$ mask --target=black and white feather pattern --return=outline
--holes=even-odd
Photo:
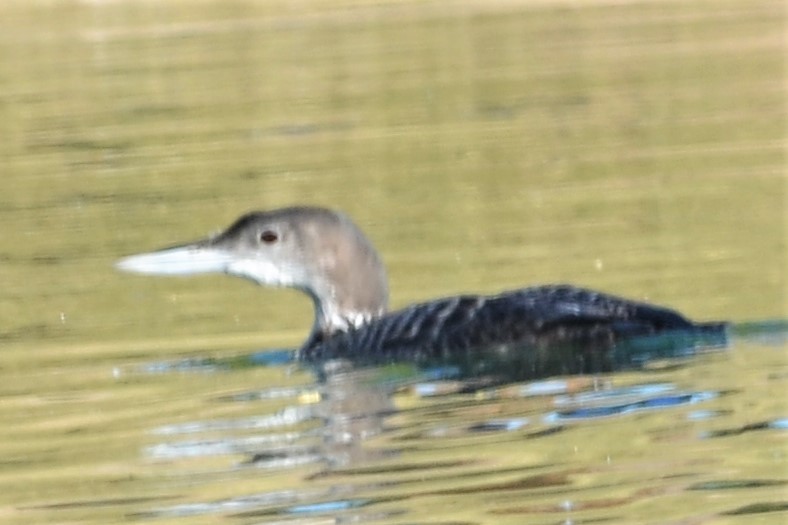
[[[567,285],[552,285],[526,288],[493,296],[457,296],[414,305],[385,315],[359,328],[313,339],[300,350],[301,359],[309,361],[344,357],[355,362],[378,363],[405,360],[418,363],[453,363],[493,367],[496,363],[519,367],[518,376],[536,377],[550,374],[601,371],[611,368],[611,350],[621,341],[671,331],[696,332],[724,332],[723,324],[695,324],[673,310]]]

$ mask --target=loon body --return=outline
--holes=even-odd
[[[246,214],[220,234],[193,243],[125,258],[116,263],[121,270],[155,275],[182,275],[219,272],[248,279],[262,285],[296,288],[306,293],[314,302],[315,318],[311,334],[298,353],[299,359],[311,362],[343,357],[357,363],[376,363],[403,360],[420,363],[439,362],[502,362],[504,367],[519,366],[521,376],[535,377],[554,374],[598,371],[611,369],[614,349],[621,343],[659,334],[676,333],[724,338],[724,323],[694,323],[671,309],[567,285],[551,285],[530,287],[490,296],[464,295],[417,304],[389,313],[386,273],[378,254],[363,232],[344,214],[323,208],[294,207]]]

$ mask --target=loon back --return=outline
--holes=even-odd
[[[262,285],[291,287],[305,292],[314,302],[315,320],[311,334],[298,353],[306,362],[339,357],[369,363],[397,360],[424,362],[470,362],[480,356],[489,363],[516,361],[526,377],[609,369],[614,349],[623,341],[647,335],[669,332],[724,334],[723,324],[696,325],[673,310],[566,285],[554,285],[522,289],[494,296],[460,296],[419,304],[387,314],[388,291],[384,267],[371,242],[346,215],[331,210],[311,207],[294,207],[264,212],[253,212],[240,217],[224,232],[193,243],[125,258],[116,263],[121,270],[147,274],[178,275],[219,272],[244,278]]]
[[[308,341],[300,350],[300,358],[309,361],[319,361],[331,358],[344,358],[356,362],[371,364],[407,360],[423,364],[457,363],[470,373],[505,372],[509,377],[530,378],[561,374],[588,373],[608,371],[633,361],[633,355],[615,353],[620,344],[659,334],[672,334],[672,338],[666,342],[673,352],[687,349],[699,341],[717,346],[724,343],[725,323],[695,324],[673,310],[569,285],[548,285],[521,289],[492,296],[457,296],[414,305],[392,313],[354,330]]]

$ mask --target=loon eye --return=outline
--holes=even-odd
[[[272,244],[276,242],[279,238],[276,232],[269,230],[264,230],[260,235],[260,241],[265,244]]]

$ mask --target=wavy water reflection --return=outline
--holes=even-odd
[[[731,418],[733,411],[724,407],[741,394],[731,390],[689,390],[672,382],[652,381],[615,386],[622,379],[614,375],[558,378],[527,383],[498,385],[468,392],[458,379],[435,380],[435,369],[406,375],[399,368],[395,374],[382,368],[355,369],[347,363],[330,363],[321,371],[322,382],[297,388],[276,386],[222,396],[213,401],[232,404],[278,401],[283,404],[276,412],[247,418],[187,422],[156,427],[150,433],[167,439],[145,448],[145,456],[152,460],[181,462],[211,456],[238,458],[226,473],[257,468],[270,473],[316,468],[298,488],[154,508],[141,514],[150,518],[226,514],[238,517],[284,519],[290,516],[333,517],[356,522],[372,522],[412,512],[413,499],[490,494],[535,494],[554,502],[514,506],[506,496],[488,510],[493,516],[562,513],[574,515],[629,505],[637,501],[663,498],[676,491],[776,488],[783,483],[775,480],[726,480],[695,482],[696,473],[669,474],[684,462],[695,471],[691,457],[658,474],[665,467],[651,466],[658,487],[642,488],[619,498],[587,497],[576,480],[600,470],[615,479],[618,461],[610,455],[604,465],[568,467],[565,459],[552,463],[537,462],[515,467],[493,467],[469,455],[476,435],[512,444],[546,440],[560,444],[571,430],[565,425],[592,425],[605,421],[626,421],[661,412],[679,428],[691,422],[710,424]],[[785,428],[784,418],[735,428],[694,432],[693,440],[721,438],[751,431]],[[768,324],[736,331],[747,334],[738,345],[785,336],[782,325]],[[261,351],[247,361],[258,365],[284,367],[292,365],[275,350],[269,360]],[[406,458],[435,450],[454,451],[463,459],[451,459],[451,455],[416,462]],[[162,373],[167,363],[137,368],[138,373]],[[171,362],[170,373],[185,373],[184,361]],[[780,505],[762,504],[751,512],[774,512]],[[205,372],[204,361],[191,360],[195,374]],[[614,485],[599,480],[596,488],[611,489]],[[417,402],[419,406],[402,406],[402,398]],[[774,332],[776,327],[784,333],[765,337],[764,330]],[[718,407],[694,409],[696,405],[713,403]],[[451,482],[454,488],[426,488]],[[195,434],[214,437],[182,439]],[[682,359],[687,368],[699,365]],[[662,430],[657,440],[669,439]]]

